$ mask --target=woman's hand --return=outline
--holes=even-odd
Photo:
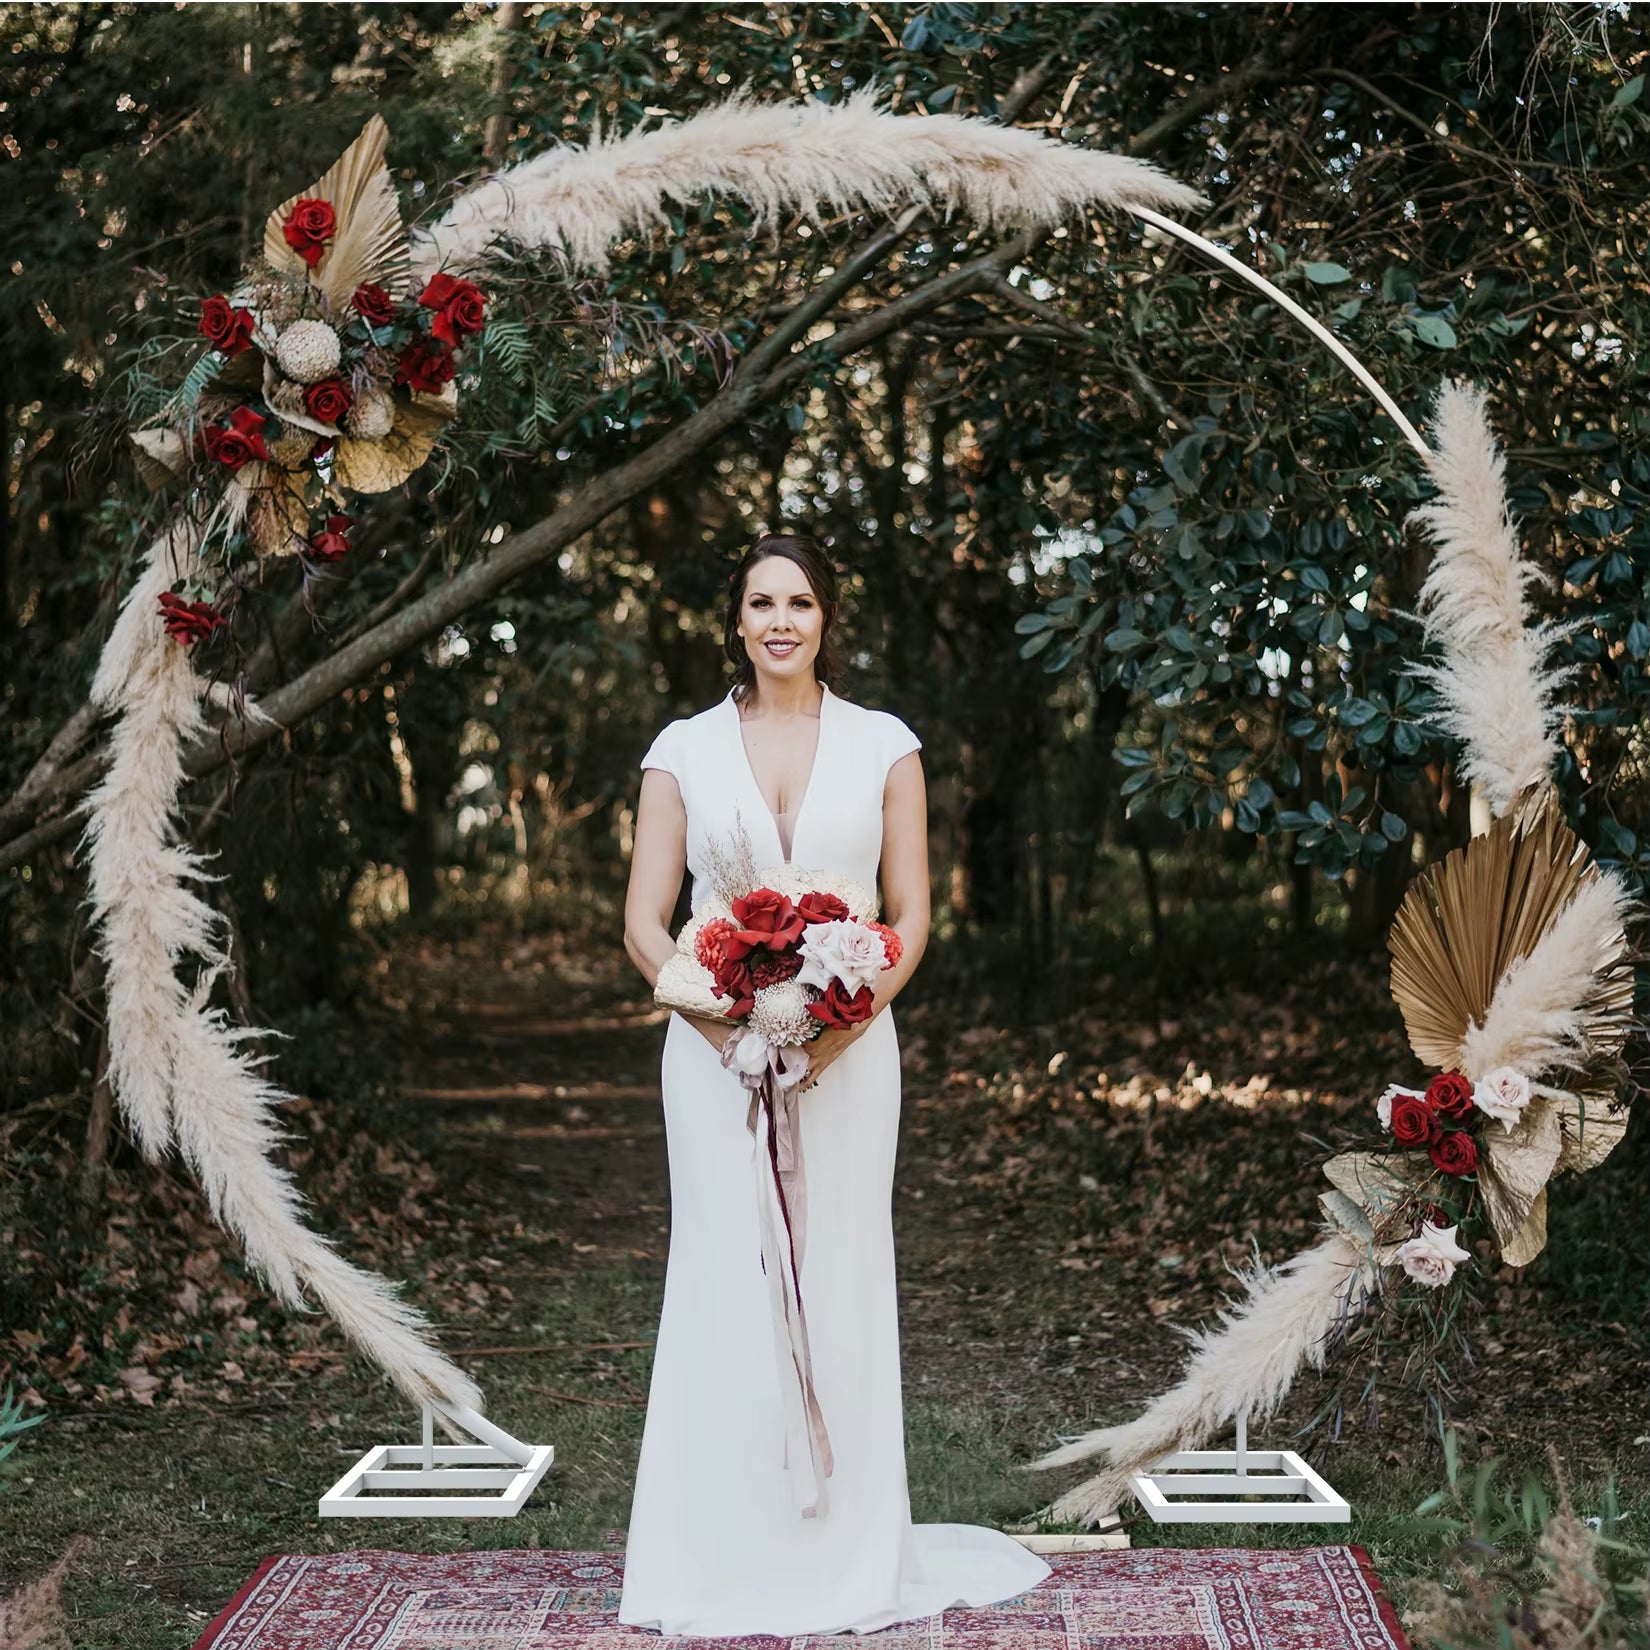
[[[800,1092],[806,1092],[815,1085],[828,1067],[850,1046],[856,1041],[871,1021],[867,1020],[849,1028],[827,1028],[816,1038],[805,1045],[809,1060],[808,1070]]]
[[[683,1013],[678,1009],[680,1016],[698,1030],[720,1055],[731,1033],[741,1029],[737,1022],[714,1017]]]

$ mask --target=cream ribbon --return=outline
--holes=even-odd
[[[785,1464],[797,1508],[804,1518],[821,1517],[828,1509],[825,1481],[833,1471],[832,1449],[814,1383],[800,1277],[805,1248],[807,1205],[799,1109],[799,1086],[809,1067],[806,1049],[777,1047],[753,1031],[739,1030],[730,1036],[723,1048],[722,1065],[736,1071],[751,1094],[746,1123],[754,1141],[752,1158],[761,1242],[761,1260],[768,1287],[776,1358],[785,1413]]]

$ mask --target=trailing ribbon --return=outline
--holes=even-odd
[[[735,1070],[751,1094],[746,1123],[754,1141],[752,1156],[761,1238],[761,1260],[768,1286],[776,1356],[785,1411],[785,1464],[802,1517],[819,1517],[827,1511],[826,1482],[834,1466],[828,1432],[815,1389],[800,1278],[805,1248],[807,1204],[797,1088],[809,1068],[806,1049],[777,1047],[755,1032],[740,1030],[729,1037],[721,1054],[724,1067]]]

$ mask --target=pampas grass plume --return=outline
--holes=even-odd
[[[1092,206],[1118,207],[1128,201],[1172,211],[1204,205],[1204,197],[1147,162],[1052,140],[1038,133],[955,115],[896,116],[881,108],[881,89],[868,86],[835,105],[811,101],[764,103],[749,90],[685,119],[605,139],[598,130],[587,148],[558,147],[480,182],[412,243],[413,265],[420,280],[439,269],[475,270],[501,235],[530,247],[563,247],[576,265],[600,271],[614,242],[666,220],[669,207],[710,194],[737,196],[752,208],[755,232],[797,212],[815,221],[848,211],[887,211],[916,202],[960,216],[986,230],[1059,223]]]
[[[1244,1414],[1259,1421],[1276,1411],[1302,1365],[1321,1367],[1330,1342],[1345,1317],[1363,1309],[1373,1278],[1367,1260],[1344,1239],[1331,1234],[1317,1246],[1276,1267],[1251,1274],[1244,1299],[1220,1316],[1220,1329],[1193,1332],[1194,1351],[1180,1381],[1131,1422],[1095,1430],[1021,1466],[1022,1471],[1045,1470],[1102,1455],[1107,1468],[1064,1494],[1045,1511],[1056,1521],[1094,1524],[1116,1509],[1128,1489],[1129,1477],[1179,1450],[1197,1448]]]

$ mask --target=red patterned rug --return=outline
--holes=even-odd
[[[1047,1555],[1053,1574],[1036,1589],[982,1610],[958,1609],[857,1637],[904,1650],[1409,1650],[1404,1634],[1363,1548],[1330,1546],[1272,1551],[1147,1549]],[[731,1640],[670,1636],[617,1624],[623,1551],[568,1553],[524,1549],[431,1556],[375,1551],[269,1558],[198,1642],[196,1650],[505,1650],[627,1650],[676,1644],[699,1650],[719,1642],[772,1650],[842,1642],[848,1635],[787,1639],[753,1635]]]

